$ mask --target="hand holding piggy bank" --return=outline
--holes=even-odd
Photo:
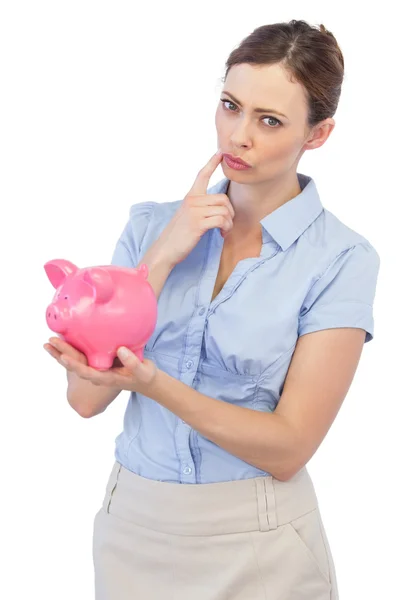
[[[111,368],[119,346],[127,346],[142,362],[144,346],[154,331],[157,319],[157,298],[148,280],[148,267],[144,264],[137,268],[128,268],[116,266],[96,266],[81,269],[68,260],[56,259],[45,263],[44,268],[49,279],[56,291],[52,303],[46,308],[46,321],[50,329],[75,348],[85,354],[89,366],[101,370],[107,370]]]

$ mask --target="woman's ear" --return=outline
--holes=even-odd
[[[303,147],[305,151],[306,150],[315,149],[321,147],[326,141],[335,127],[335,120],[331,118],[328,118],[315,125],[312,129]]]

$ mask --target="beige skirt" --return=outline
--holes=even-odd
[[[338,592],[334,565],[312,481],[305,467],[290,480],[283,482],[269,476],[243,480],[206,484],[175,484],[146,479],[131,472],[115,461],[107,486],[104,501],[94,520],[93,549],[96,600],[338,600]]]

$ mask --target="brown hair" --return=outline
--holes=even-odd
[[[292,81],[296,81],[303,85],[307,95],[308,105],[308,127],[312,127],[321,121],[334,115],[339,101],[344,73],[344,59],[340,48],[333,34],[322,25],[312,26],[302,20],[290,20],[292,21],[264,25],[257,28],[232,51],[226,62],[226,72],[222,79],[224,83],[229,71],[234,65],[245,63],[256,65],[263,65],[279,63],[288,71]]]

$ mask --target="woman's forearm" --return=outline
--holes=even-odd
[[[67,395],[68,404],[81,416],[85,418],[89,418],[97,415],[103,412],[119,394],[122,390],[118,388],[111,388],[108,386],[99,386],[94,384],[90,381],[81,378],[75,374],[67,371],[68,382]]]
[[[137,268],[144,264],[148,266],[149,270],[148,281],[152,287],[157,298],[158,299],[166,281],[174,266],[162,256],[162,251],[158,249],[156,241],[149,249],[138,264]]]
[[[205,437],[242,460],[274,475],[277,479],[284,480],[293,474],[299,442],[295,433],[283,417],[273,412],[264,413],[244,407],[239,407],[223,401],[212,398],[199,392],[163,371],[159,370],[154,381],[149,388],[147,395],[172,412]]]

